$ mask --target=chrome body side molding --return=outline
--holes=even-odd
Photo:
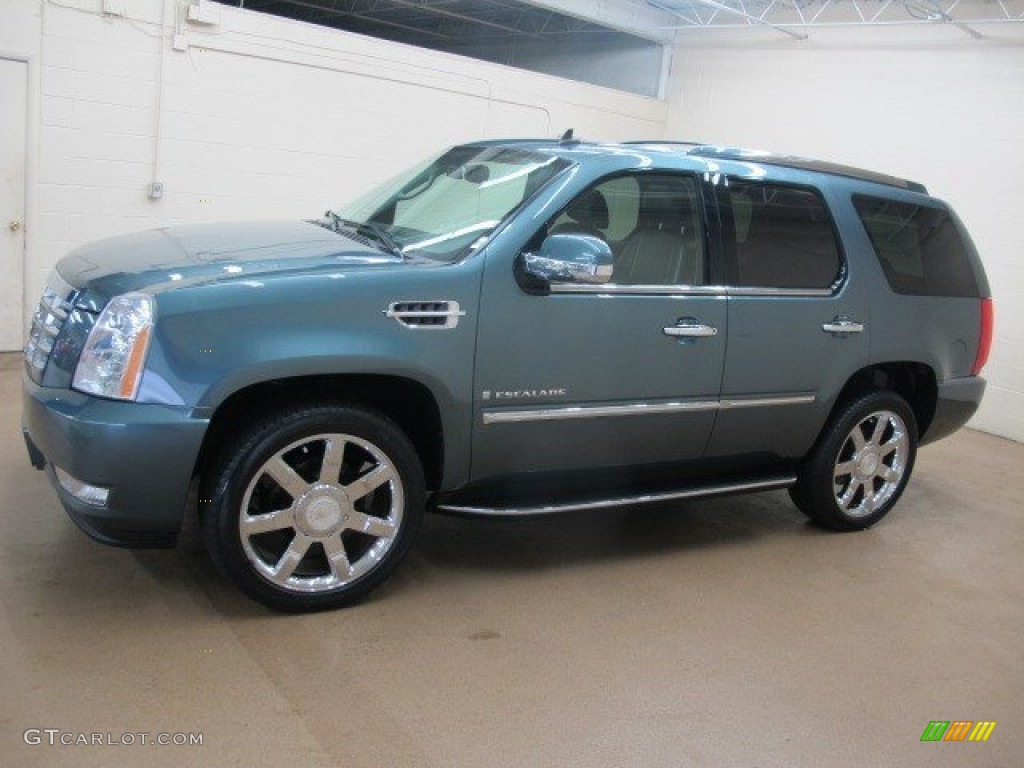
[[[437,510],[458,514],[486,516],[507,516],[511,517],[545,515],[566,512],[604,509],[677,500],[703,498],[726,495],[779,489],[791,486],[796,482],[796,475],[785,475],[758,480],[730,483],[715,484],[671,491],[644,493],[603,499],[514,507],[493,507],[477,505],[439,504]]]
[[[803,394],[790,396],[670,402],[650,402],[591,406],[581,405],[509,410],[490,409],[483,412],[482,418],[485,425],[505,423],[581,419],[623,416],[633,416],[728,409],[812,404],[815,400],[815,394]]]
[[[717,401],[688,401],[686,402],[651,403],[640,403],[600,406],[571,406],[501,411],[497,410],[488,410],[483,413],[483,424],[535,421],[582,419],[612,416],[628,416],[673,413],[674,412],[715,410],[719,407]]]
[[[726,409],[760,407],[766,407],[809,404],[813,403],[816,398],[814,394],[805,394],[807,395],[729,399],[721,399],[719,408]]]

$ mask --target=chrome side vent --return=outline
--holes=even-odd
[[[460,310],[458,302],[446,300],[436,301],[405,301],[392,303],[385,312],[385,316],[393,318],[403,326],[414,329],[450,329],[456,327],[460,317],[465,316],[465,311]]]

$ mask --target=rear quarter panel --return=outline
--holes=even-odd
[[[844,222],[843,233],[849,259],[862,274],[867,285],[870,309],[869,364],[903,361],[922,363],[932,368],[938,382],[969,375],[977,351],[980,329],[979,299],[897,294],[889,285],[867,233],[858,216],[852,201],[853,194],[881,196],[910,203],[935,205],[939,202],[928,196],[867,183],[842,180],[836,182],[834,199],[838,217]],[[967,246],[979,278],[979,286],[987,294],[987,285],[973,246],[968,239]]]

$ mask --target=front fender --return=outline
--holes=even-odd
[[[158,296],[158,318],[139,400],[192,407],[195,416],[209,419],[230,396],[256,384],[311,376],[382,375],[412,380],[432,392],[440,411],[447,457],[468,466],[480,259],[454,265],[339,274],[334,280],[318,276],[295,276],[258,283],[250,281],[198,287],[189,291]],[[385,313],[392,302],[437,301],[457,301],[463,313],[447,327],[410,328]]]

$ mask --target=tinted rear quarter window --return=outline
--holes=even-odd
[[[852,198],[858,215],[867,232],[886,278],[893,291],[900,294],[958,297],[976,297],[980,294],[977,280],[957,227],[947,211],[938,207],[918,205],[862,195]]]
[[[732,215],[735,249],[735,264],[729,281],[738,286],[802,289],[819,289],[831,287],[839,275],[841,260],[832,222],[824,201],[811,190],[780,185],[731,179],[726,192]]]

